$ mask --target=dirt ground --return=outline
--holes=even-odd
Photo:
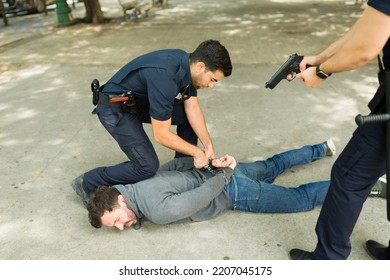
[[[203,40],[213,38],[221,41],[229,50],[233,63],[233,74],[214,89],[202,92],[199,96],[218,155],[230,153],[240,161],[264,159],[276,153],[308,144],[321,143],[332,136],[339,151],[343,149],[355,128],[354,118],[358,113],[368,114],[367,103],[377,87],[375,61],[355,71],[334,75],[319,89],[304,88],[300,83],[283,81],[272,91],[264,87],[265,83],[284,61],[293,53],[304,55],[315,54],[346,31],[361,14],[360,9],[343,1],[259,1],[255,0],[195,1],[171,0],[167,6],[153,8],[148,17],[133,21],[124,20],[118,1],[103,0],[102,7],[106,17],[116,19],[104,25],[84,25],[58,26],[55,10],[50,9],[47,15],[39,14],[9,18],[9,27],[0,26],[0,156],[2,163],[0,174],[0,259],[7,260],[288,260],[288,251],[295,247],[311,250],[316,246],[315,224],[321,207],[309,212],[290,214],[256,214],[227,211],[215,219],[199,223],[160,226],[145,222],[141,230],[118,232],[112,229],[94,229],[89,225],[86,210],[69,185],[73,178],[95,167],[116,164],[126,159],[92,113],[90,82],[96,77],[103,83],[110,78],[122,65],[138,55],[160,48],[180,48],[190,52]],[[373,238],[385,244],[389,238],[390,227],[386,217],[386,205],[383,199],[368,198],[351,238],[352,250],[349,260],[370,260],[364,248],[365,240]],[[278,184],[293,187],[316,180],[328,179],[335,156],[312,164],[294,169],[278,178]],[[173,152],[154,143],[162,162],[172,158]],[[82,17],[84,13],[83,4],[77,2],[72,11],[73,17]]]

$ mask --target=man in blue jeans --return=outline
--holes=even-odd
[[[213,169],[196,169],[191,158],[177,158],[163,165],[154,177],[134,184],[116,185],[109,187],[100,187],[92,193],[87,204],[90,222],[94,227],[98,228],[102,226],[115,227],[121,230],[127,227],[138,227],[141,217],[157,224],[165,224],[207,220],[212,218],[228,209],[260,213],[286,213],[312,210],[316,206],[323,202],[329,186],[328,180],[309,183],[294,187],[287,188],[273,184],[274,179],[286,170],[295,166],[312,162],[335,154],[336,150],[332,139],[318,145],[309,145],[275,155],[267,160],[250,163],[236,163],[234,157],[227,155],[211,161]]]
[[[152,177],[159,168],[159,160],[155,150],[143,127],[143,123],[151,123],[153,135],[156,142],[176,152],[175,157],[187,156],[192,158],[196,167],[200,168],[208,165],[208,160],[215,157],[213,144],[207,128],[205,120],[197,98],[198,89],[212,88],[222,79],[231,75],[232,71],[232,65],[228,51],[218,40],[207,40],[201,43],[191,54],[179,49],[169,49],[159,50],[139,56],[124,66],[105,84],[100,87],[99,101],[94,111],[104,127],[115,140],[129,160],[112,166],[104,166],[95,168],[74,179],[71,186],[76,190],[82,188],[87,195],[98,186],[133,183]],[[135,104],[125,104],[118,102],[110,102],[110,96],[118,97],[130,92],[135,100]],[[176,133],[171,131],[171,125],[177,125]],[[202,147],[197,146],[200,139]]]

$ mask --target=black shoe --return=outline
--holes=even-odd
[[[305,251],[300,249],[291,249],[289,253],[292,260],[311,260],[311,258],[312,252]]]
[[[74,179],[71,183],[72,188],[73,188],[77,195],[79,195],[82,199],[84,206],[86,207],[89,201],[88,193],[89,193],[86,187],[83,182],[83,175],[80,175],[80,176]]]
[[[386,247],[383,245],[373,240],[369,240],[366,242],[366,246],[367,250],[372,257],[378,260],[390,260],[390,247]]]

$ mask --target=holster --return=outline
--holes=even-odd
[[[368,106],[371,111],[371,113],[383,113],[385,112],[386,92],[386,87],[385,76],[386,78],[385,72],[388,70],[385,70],[383,66],[379,56],[378,57],[379,70],[378,75],[379,87],[373,98],[369,102]]]
[[[137,109],[136,98],[133,92],[130,91],[126,91],[123,95],[129,98],[128,99],[126,102],[121,102],[122,110],[125,112],[133,114],[137,114]]]
[[[96,79],[94,79],[91,84],[92,97],[92,101],[93,105],[97,106],[99,99],[99,87],[100,89],[99,81]]]
[[[381,113],[385,112],[385,107],[386,93],[386,89],[384,85],[381,85],[378,89],[376,93],[369,103],[368,106],[372,113],[374,114]]]

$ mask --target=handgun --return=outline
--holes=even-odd
[[[288,59],[278,70],[271,78],[268,82],[265,83],[265,88],[269,88],[272,89],[283,79],[290,81],[294,79],[296,73],[300,73],[300,70],[299,65],[302,60],[304,56],[301,56],[295,53],[296,54],[291,55]],[[288,74],[293,74],[292,78],[287,78]]]

